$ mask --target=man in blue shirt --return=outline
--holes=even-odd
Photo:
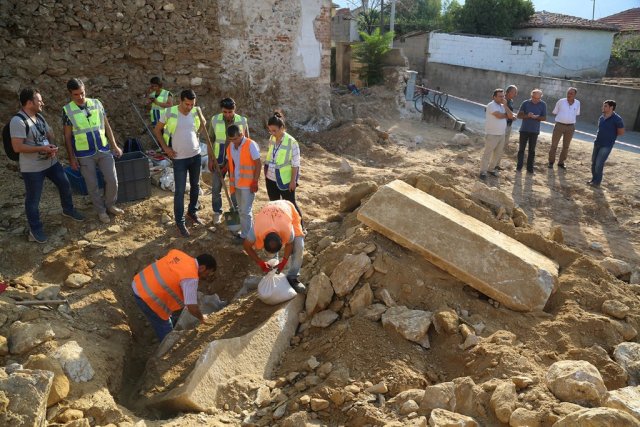
[[[546,103],[541,100],[543,94],[540,89],[535,89],[531,91],[531,98],[522,103],[516,117],[523,120],[520,129],[519,144],[519,148],[517,156],[517,165],[516,170],[521,171],[524,161],[524,152],[528,143],[527,172],[533,174],[534,172],[535,149],[538,136],[540,132],[540,122],[545,121],[547,112]]]
[[[615,143],[617,136],[621,136],[625,133],[623,120],[615,111],[617,103],[613,100],[607,100],[603,102],[602,110],[602,114],[599,119],[598,130],[594,144],[592,155],[592,166],[591,164],[592,179],[587,184],[598,189],[602,181],[604,165]]]

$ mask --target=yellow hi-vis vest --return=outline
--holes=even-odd
[[[226,152],[227,126],[222,113],[219,113],[211,118],[210,133],[215,134],[214,149],[214,155],[220,166],[224,165],[226,157]],[[242,135],[248,127],[247,119],[240,115],[234,114],[233,124],[237,125],[240,129]]]
[[[74,154],[78,157],[84,157],[93,155],[98,151],[109,151],[109,147],[108,140],[105,133],[105,118],[103,106],[99,100],[95,99],[86,98],[85,103],[85,107],[83,110],[73,101],[62,107],[72,126],[73,142]]]
[[[266,160],[268,162],[275,166],[275,172],[276,182],[280,190],[288,190],[292,175],[292,168],[291,164],[292,156],[292,149],[294,145],[298,145],[297,140],[285,132],[280,145],[276,150],[276,140],[274,136],[270,137],[269,145]],[[274,163],[273,154],[275,149],[275,161]]]
[[[155,102],[163,103],[167,102],[169,97],[171,94],[170,92],[164,89],[161,89],[159,94],[156,95],[155,100],[151,103],[150,118],[152,123],[157,123],[157,122],[161,116],[161,114],[165,111],[165,107],[161,107]]]
[[[163,137],[166,143],[169,147],[171,146],[172,138],[175,133],[177,125],[178,119],[178,114],[183,114],[178,111],[178,105],[176,105],[166,110],[166,120],[164,128]],[[194,107],[190,112],[191,116],[193,116],[194,122],[194,132],[197,133],[200,128],[200,124],[199,107]]]

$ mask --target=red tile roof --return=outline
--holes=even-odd
[[[618,27],[607,23],[603,23],[573,16],[542,11],[543,12],[535,12],[528,22],[520,25],[520,28],[570,28],[607,31],[619,31]]]
[[[640,7],[630,9],[605,17],[598,19],[598,21],[606,24],[615,25],[619,27],[621,31],[636,31],[640,32]]]

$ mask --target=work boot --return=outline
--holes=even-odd
[[[34,241],[38,243],[45,243],[48,239],[46,235],[43,230],[36,230],[30,229],[29,232],[29,241]]]
[[[287,280],[292,288],[294,289],[296,293],[301,294],[306,294],[306,287],[302,284],[299,282],[297,278],[293,278],[287,277]]]
[[[559,163],[558,166],[560,168],[566,170],[566,167],[564,163]]]
[[[479,177],[481,180],[485,180],[487,179],[487,175],[486,172],[481,172],[479,176]]]
[[[195,213],[187,213],[186,217],[195,224],[201,225],[205,225],[204,224],[200,219],[197,214],[197,213],[193,212]]]
[[[554,165],[553,163],[548,163],[548,167],[549,169],[553,169]],[[557,165],[560,166],[560,165],[561,164]]]
[[[190,236],[190,232],[189,231],[184,223],[177,223],[177,229],[181,236],[186,238]]]

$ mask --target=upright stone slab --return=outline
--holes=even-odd
[[[373,229],[400,244],[423,255],[427,260],[497,301],[514,310],[523,311],[542,310],[550,295],[557,285],[558,265],[553,261],[503,233],[431,196],[401,181],[397,180],[380,188],[358,212],[358,219]]]
[[[236,377],[249,376],[268,378],[279,362],[283,353],[288,347],[298,325],[298,315],[304,308],[304,297],[300,295],[287,302],[266,321],[250,333],[238,337],[213,341],[204,349],[193,369],[183,384],[171,390],[153,397],[149,400],[148,405],[158,407],[164,410],[187,411],[203,411],[216,406],[216,402],[219,391]]]

